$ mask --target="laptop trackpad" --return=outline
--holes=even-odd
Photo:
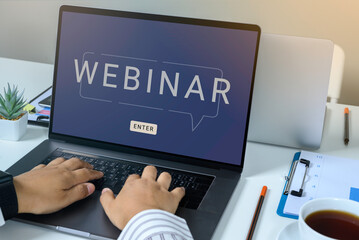
[[[81,235],[86,236],[86,233],[110,238],[117,239],[121,231],[114,226],[110,221],[106,215],[100,203],[99,197],[101,193],[99,191],[95,191],[92,195],[85,199],[75,203],[60,211],[52,214],[42,215],[22,214],[17,217],[21,220],[26,220],[34,222],[41,224],[54,226],[58,226],[62,229],[73,229],[78,231],[73,231],[77,235]]]

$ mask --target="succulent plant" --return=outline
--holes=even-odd
[[[23,113],[24,113],[23,108],[26,104],[26,100],[23,99],[23,96],[24,90],[20,95],[17,86],[13,85],[12,89],[9,83],[8,82],[8,86],[7,91],[4,86],[4,95],[0,94],[0,115],[3,118],[10,120],[13,120],[17,118]]]

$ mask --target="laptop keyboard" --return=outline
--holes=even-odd
[[[101,190],[106,187],[112,189],[114,193],[118,193],[122,188],[128,176],[132,174],[137,174],[141,175],[146,164],[139,163],[120,159],[114,159],[112,158],[71,152],[61,149],[57,149],[46,158],[42,163],[47,164],[54,159],[58,157],[63,157],[67,159],[74,157],[81,159],[93,165],[94,169],[104,173],[104,177],[91,182],[96,186],[96,190],[102,191]],[[177,187],[184,187],[186,190],[186,194],[178,206],[193,209],[197,209],[214,179],[215,176],[205,175],[158,166],[156,166],[158,173],[157,178],[161,172],[167,172],[172,176],[172,180],[169,191]]]

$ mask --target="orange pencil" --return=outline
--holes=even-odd
[[[259,199],[257,205],[255,212],[253,216],[252,222],[247,236],[246,240],[251,240],[254,232],[255,228],[260,212],[264,199],[265,196],[267,191],[267,186],[263,186]]]
[[[349,109],[347,108],[345,108],[344,112],[345,120],[344,135],[344,144],[347,145],[348,145],[349,141]]]

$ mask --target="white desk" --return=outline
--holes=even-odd
[[[247,234],[262,186],[267,185],[269,189],[267,193],[255,232],[254,239],[261,240],[274,240],[282,228],[296,220],[280,217],[275,213],[285,184],[284,177],[288,172],[294,154],[298,149],[274,146],[256,143],[247,143],[244,173],[217,228],[213,239],[222,240],[245,239]],[[348,147],[343,144],[344,119],[343,112],[346,106],[338,104],[328,104],[322,147],[316,152],[350,158],[359,159],[359,107],[350,106],[350,142]],[[0,89],[7,81],[19,84],[26,88],[26,97],[30,99],[51,85],[53,65],[50,65],[0,58]],[[47,138],[48,130],[42,127],[29,126],[26,135],[18,142],[0,141],[0,169],[5,170],[41,142]],[[0,239],[35,239],[46,240],[50,239],[61,240],[65,239],[78,240],[82,238],[46,229],[13,221],[8,221],[5,226],[0,228]]]

